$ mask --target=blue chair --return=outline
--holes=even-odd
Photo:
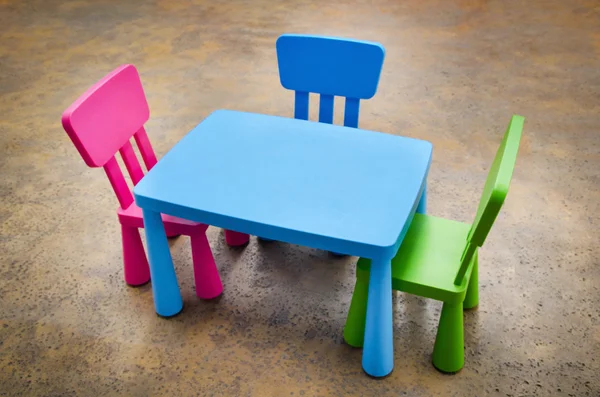
[[[308,120],[309,110],[309,93],[320,93],[319,114],[319,122],[332,124],[334,112],[334,96],[345,97],[344,126],[358,128],[360,100],[372,98],[376,92],[385,55],[385,48],[379,43],[331,37],[291,34],[284,34],[277,39],[276,48],[281,85],[285,88],[295,91],[295,103],[294,118]],[[248,235],[227,230],[225,233],[228,244],[233,246],[247,244]],[[260,238],[265,241],[271,241],[270,239]]]
[[[278,38],[276,44],[280,81],[284,88],[295,91],[295,103],[294,118],[308,120],[309,108],[309,93],[320,93],[319,114],[319,122],[333,124],[334,104],[334,96],[345,97],[344,126],[358,128],[360,100],[372,98],[376,94],[385,55],[384,47],[377,43],[339,38],[306,35],[284,34]]]
[[[280,79],[283,88],[295,91],[294,118],[308,120],[309,112],[309,93],[320,93],[319,110],[319,122],[332,124],[334,112],[334,96],[345,97],[344,126],[358,128],[360,100],[372,98],[376,93],[385,55],[385,49],[381,44],[370,42],[339,38],[308,35],[284,34],[277,39],[276,46]],[[260,238],[266,242],[270,239]]]

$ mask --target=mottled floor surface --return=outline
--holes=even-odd
[[[345,396],[396,395],[419,396],[600,396],[600,277],[598,224],[600,209],[600,4],[594,0],[549,1],[341,1],[293,0],[202,1],[182,0],[132,1],[0,1],[0,168],[1,172],[0,231],[0,396],[152,396]],[[488,167],[510,117],[514,112],[527,117],[522,146],[508,200],[480,256],[480,309],[465,314],[466,366],[455,376],[441,375],[429,363],[441,304],[400,294],[395,297],[395,370],[389,378],[374,381],[361,371],[361,351],[343,344],[341,335],[353,287],[356,258],[336,258],[317,250],[277,243],[259,244],[254,238],[244,250],[227,248],[220,230],[210,228],[209,237],[226,288],[220,302],[205,302],[195,299],[189,241],[182,237],[171,244],[186,309],[170,321],[155,316],[150,285],[136,289],[124,285],[116,199],[102,170],[87,168],[60,126],[60,113],[89,86],[118,65],[132,62],[140,70],[152,113],[146,128],[160,157],[211,111],[226,108],[291,116],[293,95],[279,86],[274,41],[283,32],[336,35],[379,41],[388,49],[378,95],[362,106],[361,127],[426,139],[435,144],[429,182],[429,213],[464,221],[472,219]]]

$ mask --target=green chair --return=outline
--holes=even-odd
[[[450,373],[458,372],[464,365],[463,309],[472,309],[478,305],[478,248],[482,246],[505,200],[515,164],[524,122],[524,117],[515,115],[510,122],[489,173],[473,225],[416,213],[401,246],[392,262],[392,289],[444,302],[441,314],[433,354],[433,365],[440,371]],[[344,339],[350,346],[363,347],[369,279],[370,260],[360,258],[357,265],[357,279],[344,332]]]

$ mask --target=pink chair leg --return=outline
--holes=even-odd
[[[147,259],[138,229],[121,225],[122,233],[123,256],[124,262],[124,274],[125,282],[130,285],[135,286],[146,284],[150,279],[149,265]]]
[[[202,299],[212,299],[221,295],[223,288],[210,246],[204,231],[190,236],[191,240],[192,255],[194,268],[194,273],[196,289],[196,295]]]
[[[229,246],[241,246],[247,244],[249,241],[250,236],[248,234],[236,232],[235,231],[225,230],[225,237],[226,241]]]

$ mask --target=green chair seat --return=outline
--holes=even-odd
[[[464,299],[468,283],[466,277],[460,285],[454,285],[454,279],[460,267],[463,250],[471,225],[466,223],[416,213],[410,227],[396,256],[392,261],[392,289],[446,302],[461,304]],[[362,258],[358,261],[359,276],[368,277],[370,260]]]

